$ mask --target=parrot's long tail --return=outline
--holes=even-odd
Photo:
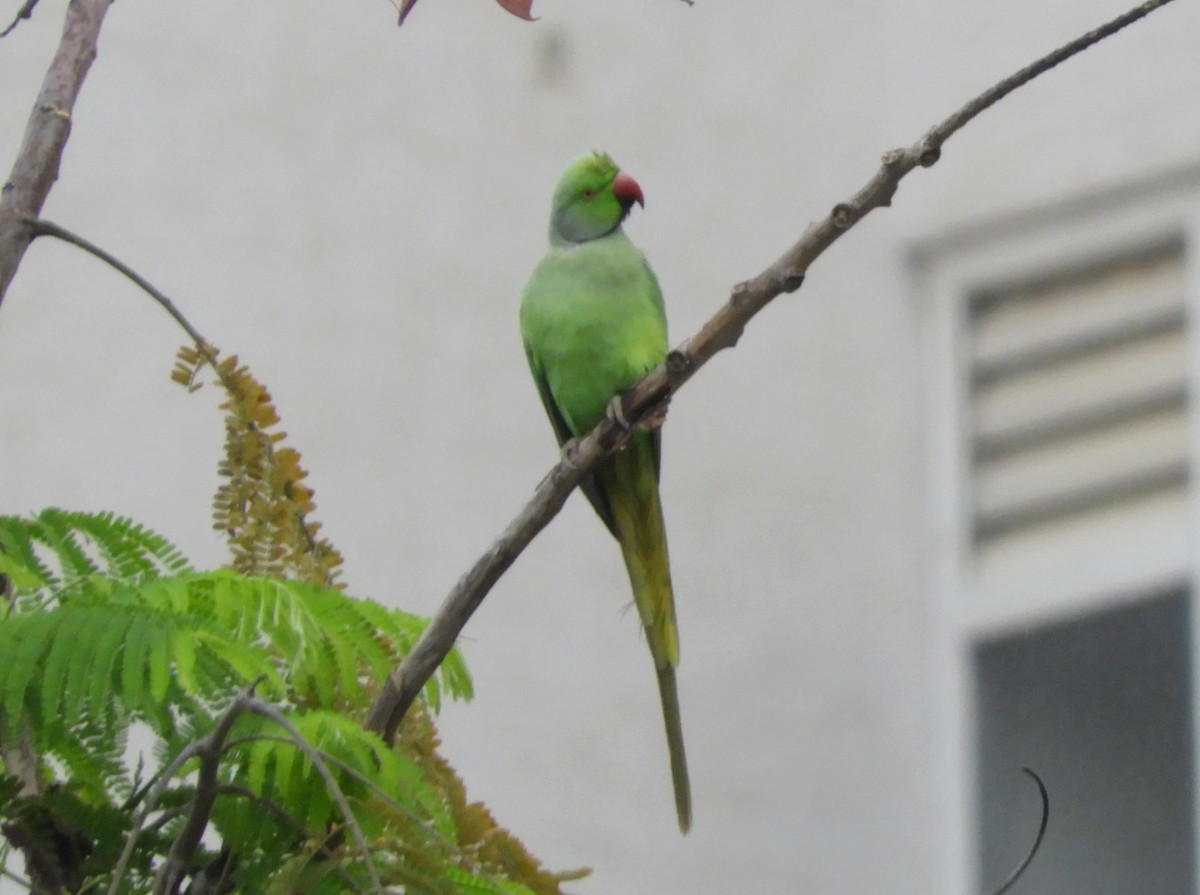
[[[687,833],[691,827],[692,816],[691,795],[674,667],[668,666],[657,669],[657,676],[670,759],[671,770],[679,828],[682,833]]]
[[[675,669],[679,662],[679,642],[665,530],[649,436],[633,438],[625,452],[615,455],[598,471],[597,480],[606,492],[646,639],[656,670],[668,745],[679,828],[685,833],[690,829],[692,816],[690,786],[686,763]]]

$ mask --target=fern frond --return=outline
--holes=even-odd
[[[36,682],[41,668],[40,658],[45,651],[59,620],[52,613],[33,613],[9,617],[0,628],[0,655],[5,655],[6,661],[0,664],[0,690],[4,698],[4,711],[3,716],[7,729],[14,731],[19,729],[18,724],[26,709],[27,694]]]
[[[75,528],[65,514],[55,509],[47,509],[38,515],[40,538],[54,553],[61,567],[61,578],[66,582],[87,578],[100,572],[99,566],[88,556],[75,537]]]
[[[50,754],[61,763],[63,770],[62,778],[56,782],[60,785],[67,784],[83,799],[97,806],[109,803],[113,795],[126,795],[129,791],[124,756],[127,741],[128,727],[119,727],[114,731],[100,729],[97,725],[87,722],[74,726],[70,736],[57,737]]]
[[[13,582],[15,596],[19,599],[22,595],[48,591],[58,586],[60,580],[54,570],[40,557],[35,549],[37,524],[21,518],[9,516],[0,516],[0,568]]]
[[[203,620],[230,634],[230,642],[255,644],[273,657],[278,675],[287,680],[290,700],[301,704],[361,711],[373,698],[376,685],[412,646],[428,622],[424,619],[363,599],[301,581],[247,576],[228,571],[207,573],[191,573],[147,583],[135,591],[139,603]],[[425,691],[430,703],[436,705],[443,689],[455,698],[470,698],[470,680],[460,655],[455,650]],[[211,645],[232,668],[243,668],[237,656],[224,652],[230,648],[218,642]],[[183,656],[185,674],[191,659]],[[244,671],[262,672],[253,664]],[[124,600],[125,590],[112,597]]]
[[[54,737],[38,735],[39,743],[69,735],[74,726],[87,721],[110,733],[125,725],[130,717],[145,720],[161,736],[171,736],[178,714],[203,715],[206,707],[247,682],[243,671],[253,672],[249,679],[265,676],[264,690],[280,694],[284,687],[269,653],[257,646],[238,642],[210,624],[189,616],[111,601],[93,604],[81,599],[47,611],[12,615],[0,628],[0,653],[9,660],[0,664],[0,690],[4,695],[5,720],[16,725],[30,712],[36,730],[54,731]],[[180,675],[177,656],[183,643],[191,661],[188,673]],[[200,663],[195,655],[203,650],[211,661]]]
[[[533,895],[532,890],[518,882],[502,878],[484,877],[452,865],[445,868],[445,876],[461,895]]]
[[[154,732],[160,759],[203,737],[232,695],[263,677],[258,689],[321,754],[372,846],[372,865],[387,884],[413,895],[558,895],[557,878],[549,874],[479,806],[466,802],[461,782],[439,755],[430,710],[445,696],[470,697],[470,680],[457,650],[446,660],[407,719],[395,750],[357,723],[378,686],[424,630],[425,620],[306,581],[295,551],[305,548],[319,565],[320,552],[266,535],[245,542],[256,564],[291,575],[287,580],[225,572],[195,573],[172,544],[125,518],[50,510],[28,518],[0,517],[0,570],[14,581],[18,597],[0,624],[0,729],[29,731],[48,783],[70,786],[72,795],[99,812],[118,810],[118,795],[134,805],[144,794],[140,771],[126,766],[125,749],[130,725],[143,721]],[[239,720],[212,820],[225,842],[237,847],[239,892],[265,892],[287,861],[315,895],[371,889],[362,853],[345,834],[346,818],[305,752],[268,722],[248,715]],[[194,786],[186,776],[171,784],[158,806],[159,824],[143,834],[126,878],[135,891],[149,891],[156,862],[170,845]],[[297,456],[281,448],[266,390],[243,400],[246,417],[264,439],[241,439],[242,448],[275,450],[275,460],[258,468],[278,471],[270,487],[287,490],[303,478]],[[287,512],[311,510],[311,493],[292,489]]]
[[[321,756],[363,831],[376,842],[379,850],[372,858],[409,891],[453,893],[457,890],[440,878],[440,868],[457,861],[457,831],[441,794],[430,785],[418,764],[341,714],[318,710],[287,714],[288,721]],[[348,843],[337,847],[328,841],[329,834],[344,827],[345,821],[321,774],[317,772],[307,754],[267,719],[249,719],[237,729],[242,736],[229,745],[236,789],[244,789],[279,806],[290,817],[302,821],[312,842],[322,842],[327,860],[343,863],[344,874],[358,876],[362,857]],[[242,819],[224,815],[237,823]]]
[[[57,510],[52,512],[62,514],[71,526],[89,538],[104,560],[101,571],[106,576],[130,582],[153,577],[183,573],[191,568],[188,560],[176,546],[165,538],[131,519],[108,512],[94,513],[67,513]]]
[[[111,587],[113,581],[133,583],[162,575],[178,574],[188,569],[188,563],[179,550],[167,540],[132,520],[109,513],[85,513],[49,508],[31,517],[0,516],[0,570],[13,579],[17,604],[41,605],[64,597]]]
[[[303,482],[308,476],[295,449],[281,445],[287,435],[277,428],[280,420],[270,393],[234,355],[218,361],[216,348],[206,355],[189,346],[180,350],[171,378],[194,392],[200,367],[209,363],[226,396],[220,406],[225,414],[225,449],[217,470],[224,480],[217,490],[213,503],[214,527],[225,534],[232,556],[232,567],[245,574],[297,579],[324,586],[336,587],[342,556],[327,539],[318,536],[320,524],[309,519],[315,508],[312,489]]]

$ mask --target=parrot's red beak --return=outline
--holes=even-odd
[[[612,186],[614,195],[627,211],[635,202],[644,208],[644,198],[640,187],[634,178],[622,170],[616,175]]]

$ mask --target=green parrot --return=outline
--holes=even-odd
[[[548,251],[525,286],[520,309],[521,334],[535,383],[560,445],[589,431],[605,416],[613,397],[628,389],[666,358],[668,349],[664,307],[660,287],[645,258],[625,234],[621,225],[634,203],[645,204],[639,185],[604,153],[591,153],[571,162],[559,181],[552,200]],[[679,827],[685,833],[691,825],[691,801],[675,675],[679,659],[679,645],[664,523],[659,495],[660,429],[634,431],[625,447],[602,462],[580,486],[620,546],[656,670],[667,737]]]

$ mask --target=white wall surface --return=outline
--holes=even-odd
[[[663,0],[539,1],[536,25],[513,20],[485,0],[423,0],[400,31],[386,3],[120,0],[110,12],[47,217],[108,247],[168,293],[214,343],[241,356],[275,393],[287,430],[311,471],[324,532],[345,552],[350,590],[426,614],[510,519],[557,456],[520,350],[515,311],[523,281],[542,252],[549,194],[563,164],[585,149],[605,148],[640,181],[648,203],[627,225],[663,281],[675,341],[691,334],[737,282],[758,271],[873,172],[884,149],[908,143],[986,85],[1126,8],[1115,0],[799,4]],[[905,181],[890,211],[877,212],[818,262],[801,292],[781,299],[674,401],[666,434],[663,485],[682,628],[681,690],[695,801],[695,831],[677,835],[653,677],[616,547],[578,497],[500,583],[466,632],[465,655],[477,678],[477,701],[443,710],[444,749],[479,797],[552,868],[595,867],[577,893],[934,892],[948,858],[937,836],[934,753],[941,736],[930,708],[916,324],[905,254],[915,241],[988,216],[1194,160],[1200,150],[1199,7],[1182,1],[1029,86],[950,141],[940,164]],[[182,332],[130,284],[74,249],[46,241],[31,248],[0,314],[0,510],[19,513],[50,505],[124,512],[168,534],[202,565],[224,556],[207,518],[222,432],[212,389],[190,397],[167,379]],[[45,4],[0,45],[0,152],[11,158],[61,24],[61,7]],[[563,41],[566,73],[556,84],[539,75],[546,40]]]

